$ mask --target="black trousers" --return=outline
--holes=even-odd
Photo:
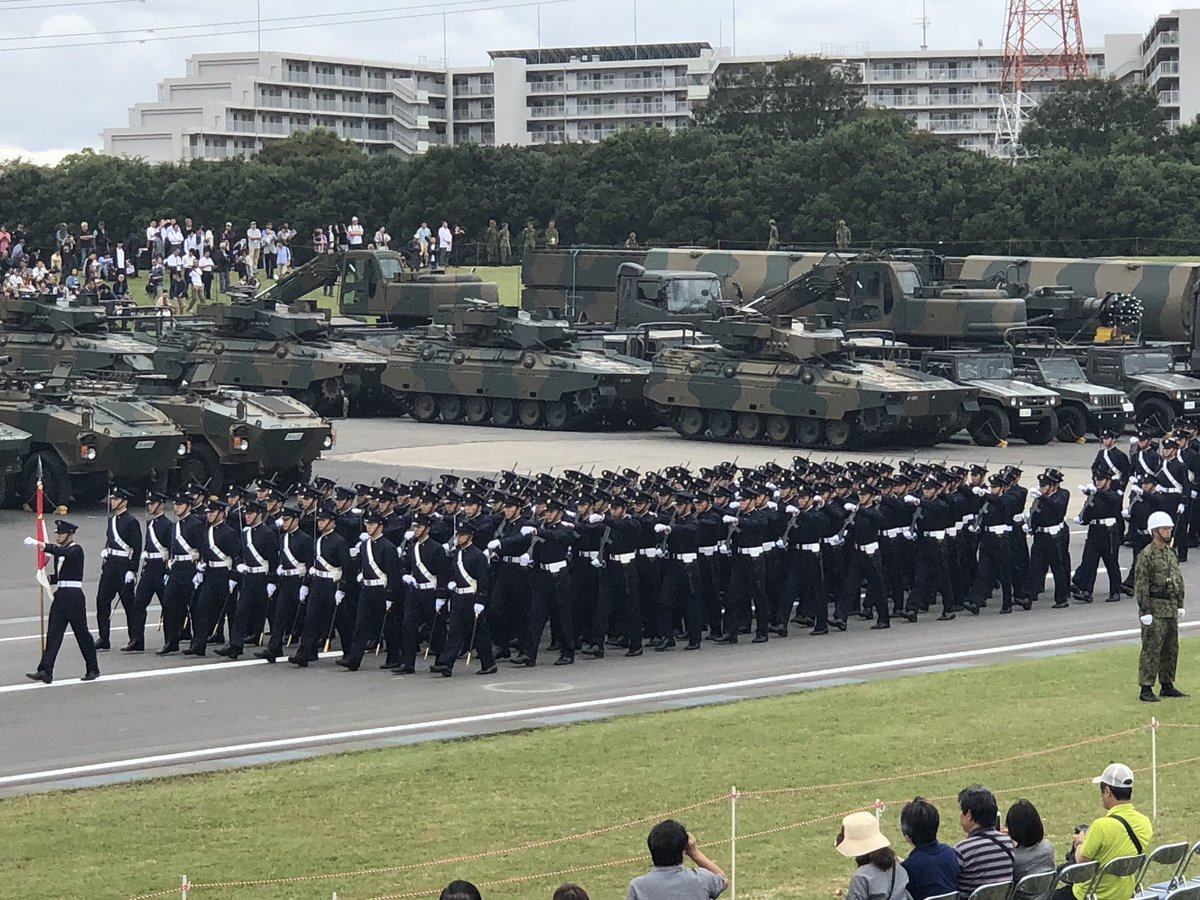
[[[572,618],[576,632],[573,636],[573,647],[577,646],[580,640],[590,643],[592,639],[591,628],[599,601],[600,569],[596,568],[588,558],[578,558],[572,560],[568,568],[571,593]]]
[[[297,655],[310,661],[316,660],[325,642],[330,638],[337,604],[336,596],[337,584],[328,578],[313,578],[308,597],[299,648]]]
[[[38,666],[38,671],[52,675],[56,659],[67,627],[72,629],[85,663],[85,672],[99,672],[98,662],[93,639],[88,627],[86,611],[86,601],[82,590],[77,588],[61,588],[56,590],[49,611],[45,649]]]
[[[417,589],[406,585],[402,615],[397,616],[395,609],[387,620],[385,631],[387,643],[387,662],[413,667],[420,642],[420,631],[423,624],[430,627],[429,647],[436,659],[439,651],[444,647],[447,624],[448,609],[444,606],[441,612],[436,611],[437,589]],[[393,650],[393,637],[400,638]]]
[[[1099,564],[1103,560],[1109,580],[1109,595],[1120,594],[1121,578],[1117,554],[1116,529],[1105,526],[1091,525],[1089,528],[1080,564],[1074,575],[1072,580],[1076,587],[1083,592],[1089,594],[1093,592]]]
[[[1011,533],[996,534],[985,531],[981,534],[978,561],[974,582],[968,596],[969,602],[980,606],[992,590],[992,586],[997,580],[1001,588],[1003,609],[1011,609],[1013,594],[1011,558]]]
[[[281,577],[275,597],[274,617],[271,622],[270,636],[266,650],[274,657],[280,656],[284,648],[284,641],[300,633],[303,623],[301,615],[301,601],[299,595],[303,580],[298,576]]]
[[[531,570],[512,563],[501,562],[498,566],[488,602],[490,632],[499,648],[508,649],[517,637],[524,634],[528,617],[528,606],[530,598],[529,581]]]
[[[854,547],[850,554],[847,583],[849,588],[849,597],[839,598],[836,611],[838,619],[845,621],[846,615],[851,609],[851,597],[857,599],[861,586],[866,583],[866,598],[865,609],[874,612],[879,623],[888,624],[890,617],[884,585],[880,551],[877,547],[873,552],[869,553],[859,547]]]
[[[353,635],[349,643],[342,644],[347,654],[347,660],[353,668],[357,668],[361,663],[369,644],[373,644],[381,640],[381,633],[387,613],[387,601],[391,598],[387,586],[364,586],[359,594]],[[347,605],[344,600],[342,606]]]
[[[1152,539],[1148,533],[1142,533],[1135,531],[1131,531],[1129,535],[1131,543],[1132,551],[1131,564],[1124,580],[1123,585],[1129,589],[1133,588],[1135,575],[1136,561],[1137,557],[1145,547],[1149,545]]]
[[[673,624],[681,612],[690,644],[698,644],[702,638],[705,614],[700,584],[700,561],[686,563],[680,560],[670,559],[663,562],[663,581],[657,605],[658,633],[666,638],[673,637]]]
[[[164,646],[177,647],[184,632],[185,621],[189,618],[193,595],[197,592],[192,581],[196,572],[195,564],[188,562],[174,562],[169,570],[169,575],[162,599],[163,613]]]
[[[909,542],[902,538],[881,538],[882,563],[885,591],[895,610],[903,609],[905,596],[905,557]]]
[[[642,647],[642,632],[638,597],[636,572],[632,563],[624,564],[609,560],[602,571],[600,590],[600,600],[593,623],[593,634],[597,644],[603,646],[605,637],[609,632],[609,619],[615,612],[618,635],[627,640],[630,650]]]
[[[201,583],[192,603],[191,613],[192,649],[203,651],[216,629],[220,628],[221,623],[226,614],[230,595],[230,570],[223,568],[206,570]]]
[[[798,614],[800,618],[807,620],[821,627],[828,627],[828,599],[823,576],[820,551],[806,550],[800,548],[792,551],[792,562],[789,568],[789,581],[788,594],[794,589],[799,602]]]
[[[947,615],[952,609],[954,602],[954,593],[949,572],[949,564],[945,542],[931,537],[919,537],[917,541],[917,555],[913,589],[910,594],[906,608],[910,612],[927,609],[932,603],[934,590],[942,595],[942,612]]]
[[[766,594],[766,562],[762,555],[753,556],[739,552],[733,558],[729,589],[726,596],[726,613],[725,630],[726,636],[737,636],[742,626],[750,626],[749,617],[752,607],[756,634],[760,636],[768,636],[771,617]]]
[[[638,593],[638,610],[644,636],[653,638],[673,635],[673,629],[659,633],[656,613],[657,599],[661,583],[661,560],[654,556],[644,556],[640,551],[634,562],[637,571]]]
[[[267,592],[268,576],[264,573],[247,573],[242,576],[236,600],[236,606],[231,624],[229,636],[229,646],[238,650],[243,649],[246,635],[250,632],[253,623],[261,621],[265,615],[267,600]]]
[[[1044,532],[1036,532],[1033,537],[1026,588],[1026,596],[1030,598],[1036,597],[1044,588],[1044,582],[1048,569],[1055,579],[1054,602],[1065,602],[1069,594],[1069,576],[1058,536]]]
[[[124,558],[108,558],[103,561],[96,598],[99,641],[107,643],[110,639],[111,617],[113,609],[113,600],[119,596],[128,621],[134,606],[134,585],[125,581],[129,560]]]
[[[718,634],[723,633],[722,618],[722,591],[718,581],[723,568],[722,561],[726,558],[716,554],[706,556],[702,554],[699,561],[698,583],[701,591],[705,622],[705,626],[711,633]]]
[[[482,669],[491,668],[495,663],[492,643],[493,639],[488,622],[489,613],[487,608],[476,618],[473,607],[481,599],[475,594],[455,594],[449,599],[444,615],[448,618],[446,643],[437,659],[437,664],[451,670],[461,652],[471,646],[477,654]]]
[[[1012,575],[1011,579],[1016,596],[1027,600],[1025,592],[1029,565],[1029,549],[1026,536],[1021,525],[1015,523],[1009,536],[1010,540],[1010,560]]]
[[[128,632],[129,644],[136,648],[144,648],[145,630],[148,608],[153,598],[157,597],[163,607],[164,627],[165,629],[165,600],[167,576],[166,562],[158,559],[151,559],[144,564],[140,578],[136,585],[133,607],[128,615]]]
[[[553,641],[558,643],[561,656],[573,659],[575,627],[572,608],[569,576],[565,568],[558,572],[550,572],[539,567],[531,574],[531,603],[527,633],[521,649],[529,659],[536,661],[545,627],[549,619]]]

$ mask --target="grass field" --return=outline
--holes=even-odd
[[[0,880],[3,895],[24,898],[118,898],[177,888],[182,873],[194,883],[278,878],[407,865],[407,870],[362,877],[194,891],[193,898],[370,898],[440,889],[454,876],[487,882],[625,860],[622,864],[484,889],[486,900],[546,899],[561,881],[577,880],[596,898],[622,897],[629,879],[644,869],[646,822],[542,848],[520,849],[520,845],[646,819],[726,794],[734,783],[740,791],[798,790],[738,801],[738,891],[745,900],[833,897],[853,868],[832,849],[841,814],[885,800],[885,830],[897,842],[899,804],[917,794],[939,799],[945,841],[960,837],[952,797],[966,784],[981,782],[998,791],[1002,809],[1023,795],[1038,804],[1055,845],[1064,847],[1074,826],[1099,815],[1097,792],[1088,779],[1112,760],[1124,760],[1140,773],[1135,801],[1149,813],[1150,715],[1173,724],[1200,724],[1200,700],[1165,702],[1152,708],[1136,701],[1136,647],[1121,648],[822,689],[775,698],[645,715],[482,738],[321,757],[307,761],[0,801]],[[1196,730],[1164,727],[1159,738],[1160,804],[1156,838],[1200,838],[1200,762],[1171,766],[1200,751]],[[717,861],[729,868],[729,799],[677,814]],[[1184,687],[1200,678],[1200,638],[1183,641],[1181,667]],[[1142,726],[1140,732],[1039,755],[1039,751]],[[425,866],[434,860],[508,849],[483,859]]]

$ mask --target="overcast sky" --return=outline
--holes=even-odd
[[[10,100],[0,136],[0,160],[19,155],[45,162],[85,146],[99,147],[101,129],[127,124],[131,104],[155,100],[160,79],[181,76],[190,53],[253,49],[256,45],[254,2],[195,4],[149,0],[0,0],[0,79]],[[700,41],[731,45],[735,5],[737,54],[817,52],[829,44],[878,50],[916,49],[921,43],[922,0],[636,0],[636,34],[639,42]],[[262,32],[262,49],[413,62],[443,57],[442,6],[416,0],[368,0],[348,5],[310,0],[260,0],[263,29],[302,24],[303,18],[343,10],[311,27]],[[447,0],[445,45],[451,66],[485,64],[488,50],[538,46],[538,9],[531,0]],[[635,0],[546,0],[540,5],[541,43],[545,47],[630,43],[635,35]],[[1005,0],[927,0],[930,48],[945,50],[1001,45]],[[1081,0],[1087,45],[1102,46],[1105,33],[1147,31],[1159,6],[1126,0]],[[414,12],[438,10],[432,17],[413,18]],[[1160,11],[1188,4],[1166,0]]]

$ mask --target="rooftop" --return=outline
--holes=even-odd
[[[621,62],[641,60],[686,59],[699,57],[703,51],[712,49],[708,42],[686,42],[682,43],[640,44],[563,48],[550,48],[515,50],[489,51],[491,59],[506,58],[523,58],[528,64],[567,64],[584,60],[592,60],[604,62]]]

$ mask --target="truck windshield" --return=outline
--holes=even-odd
[[[1127,375],[1136,375],[1148,373],[1169,373],[1172,369],[1172,359],[1169,353],[1151,352],[1135,353],[1125,355],[1123,359],[1124,369]]]
[[[957,364],[958,376],[959,380],[992,379],[1007,379],[1012,378],[1013,370],[1011,358],[999,356],[991,357],[984,356],[960,359]]]
[[[385,281],[391,281],[397,279],[402,273],[402,261],[400,257],[384,257],[380,256],[378,261],[383,277]]]
[[[901,270],[896,273],[897,280],[904,295],[910,297],[914,296],[921,284],[919,273],[915,271]]]
[[[1048,380],[1082,382],[1086,379],[1078,362],[1074,359],[1060,358],[1039,361],[1038,366],[1043,377]]]
[[[668,311],[672,313],[692,313],[705,312],[713,301],[720,303],[722,299],[720,285],[718,279],[675,279],[671,281],[668,293]]]

